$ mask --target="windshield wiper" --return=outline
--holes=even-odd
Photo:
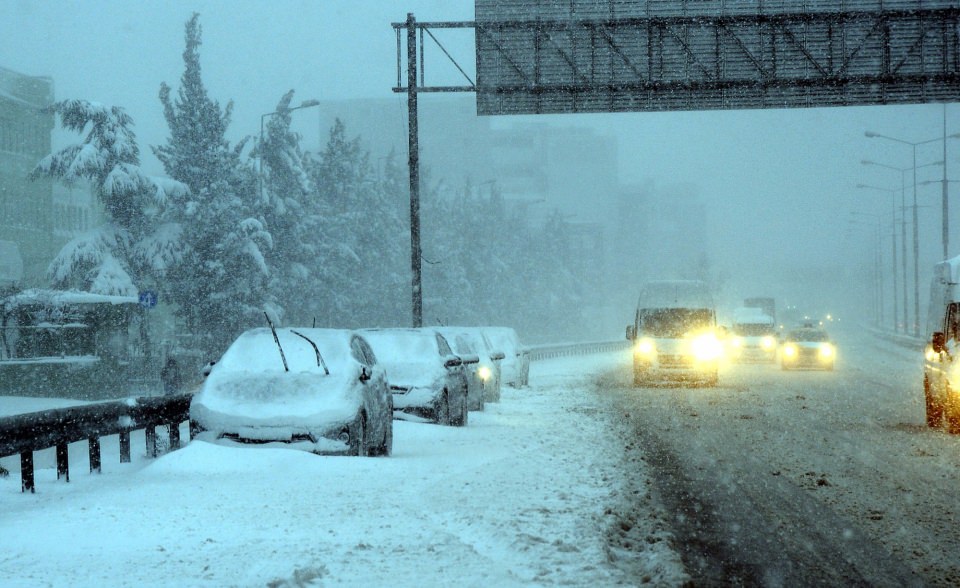
[[[325,362],[322,357],[316,344],[310,339],[304,335],[297,331],[291,329],[292,333],[299,336],[308,342],[312,346],[315,351],[318,366],[322,366],[325,372],[325,375],[331,375],[327,367]]]
[[[275,328],[267,313],[264,312],[265,317],[273,335],[274,340],[277,345],[279,349],[285,372],[289,372],[289,368],[281,345]]]

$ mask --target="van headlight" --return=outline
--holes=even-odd
[[[706,333],[694,337],[691,343],[691,351],[696,360],[701,361],[712,361],[720,358],[722,354],[722,345],[714,333]]]
[[[638,341],[636,345],[636,353],[640,355],[646,356],[650,356],[656,353],[656,348],[655,344],[653,340],[648,338],[643,338]]]

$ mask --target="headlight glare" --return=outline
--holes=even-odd
[[[776,340],[771,336],[764,336],[761,341],[761,347],[765,350],[773,350],[776,344]]]
[[[487,366],[481,366],[478,371],[478,374],[482,381],[486,381],[490,379],[491,375],[491,369]]]
[[[637,353],[643,355],[650,355],[654,354],[655,350],[655,345],[653,339],[642,339],[638,341],[636,348]]]
[[[795,357],[798,351],[796,345],[792,344],[788,344],[783,347],[783,352],[784,356],[789,357]]]
[[[834,351],[833,346],[828,343],[822,343],[819,348],[819,354],[821,358],[829,358],[834,355]]]
[[[722,346],[716,336],[712,333],[695,336],[691,344],[691,349],[696,360],[701,361],[709,361],[718,359],[722,353]]]

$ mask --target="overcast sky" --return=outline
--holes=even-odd
[[[299,99],[399,98],[390,91],[396,80],[396,39],[390,24],[413,12],[420,21],[473,20],[473,3],[468,0],[359,1],[355,0],[222,1],[172,0],[161,2],[100,0],[68,1],[6,0],[0,4],[0,65],[25,74],[53,77],[57,99],[82,98],[122,106],[133,116],[147,165],[156,165],[147,146],[162,144],[168,134],[157,95],[161,81],[177,87],[181,76],[184,24],[195,10],[200,13],[203,30],[201,53],[204,81],[211,95],[223,103],[235,100],[231,139],[258,132],[261,113],[273,111],[281,94],[294,87]],[[553,116],[539,118],[556,124],[589,126],[618,138],[620,182],[694,183],[713,213],[709,232],[716,265],[734,280],[743,276],[742,290],[763,286],[759,277],[787,263],[812,264],[821,260],[872,263],[873,236],[866,227],[849,227],[850,210],[882,214],[889,223],[890,198],[880,191],[856,190],[857,183],[899,187],[899,172],[859,164],[865,158],[904,168],[911,165],[909,147],[863,136],[867,129],[913,142],[942,136],[942,108],[938,105],[888,107]],[[925,268],[940,256],[940,192],[937,186],[925,186],[919,191],[920,215],[921,267]],[[475,60],[468,40],[447,36],[451,49],[468,65]],[[943,158],[936,144],[918,149],[920,164]],[[948,170],[957,175],[957,142],[951,142]],[[948,108],[948,133],[959,132],[954,105]],[[919,180],[939,178],[937,167],[919,171]],[[960,230],[953,238],[952,254],[960,252]],[[863,215],[858,222],[876,222]]]

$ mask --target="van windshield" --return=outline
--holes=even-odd
[[[667,309],[645,309],[640,311],[640,318],[639,331],[647,336],[672,338],[681,337],[689,332],[706,328],[714,327],[714,315],[712,309],[665,308]]]
[[[770,324],[754,323],[743,323],[741,324],[735,324],[733,330],[736,335],[744,336],[748,337],[753,336],[761,336],[774,334],[775,330],[774,326]]]

